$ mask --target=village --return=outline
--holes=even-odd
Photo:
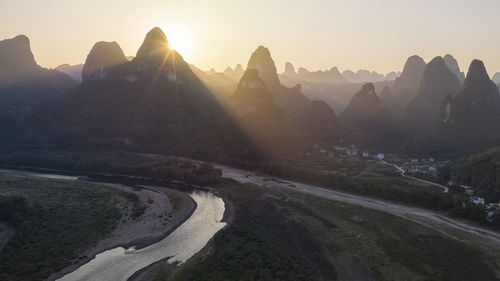
[[[392,165],[396,169],[404,176],[426,181],[430,183],[437,184],[438,172],[439,168],[449,164],[451,160],[437,160],[431,157],[418,159],[416,158],[405,159],[395,155],[387,155],[382,152],[371,152],[358,149],[358,145],[352,144],[347,146],[333,145],[331,149],[320,148],[319,146],[315,145],[320,154],[326,155],[329,159],[339,155],[344,155],[350,158],[363,159],[374,161],[384,164]],[[472,186],[464,185],[449,181],[446,186],[469,197],[470,201],[476,205],[484,206],[486,218],[490,221],[495,214],[500,214],[500,202],[487,202],[485,198],[476,195]]]

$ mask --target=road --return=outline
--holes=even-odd
[[[336,201],[343,202],[368,208],[387,213],[415,222],[433,229],[459,240],[471,242],[499,256],[500,256],[500,233],[469,224],[459,220],[453,219],[434,211],[408,206],[382,200],[355,195],[323,188],[318,186],[310,185],[258,174],[254,172],[215,164],[215,167],[221,169],[224,177],[233,179],[243,183],[250,183],[273,189],[279,189],[283,191],[291,191],[298,192]]]
[[[417,178],[410,176],[406,175],[406,171],[401,167],[396,165],[396,164],[389,163],[383,160],[379,161],[373,161],[384,165],[388,165],[393,167],[399,171],[403,177],[404,177],[417,181],[431,185],[433,185],[443,189],[443,192],[446,193],[449,191],[449,188],[440,184]]]

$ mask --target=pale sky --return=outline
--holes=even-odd
[[[154,26],[162,27],[169,40],[188,62],[204,69],[214,68],[220,70],[240,63],[245,66],[251,53],[259,44],[269,48],[279,70],[283,70],[285,61],[291,61],[296,67],[303,66],[310,70],[325,69],[337,66],[341,71],[347,69],[357,70],[361,68],[385,73],[394,70],[401,70],[407,57],[416,53],[428,61],[435,56],[450,53],[458,60],[461,68],[466,70],[471,60],[477,58],[484,61],[490,75],[500,70],[500,0],[490,0],[296,0],[184,0],[180,1],[164,0],[0,0],[0,39],[10,38],[25,33],[31,40],[32,49],[39,64],[46,67],[53,67],[65,63],[83,63],[93,44],[98,41],[117,41],[127,55],[135,55],[146,33]]]

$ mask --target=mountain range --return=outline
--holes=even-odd
[[[97,42],[90,50],[84,65],[65,65],[57,67],[62,71],[45,69],[37,65],[27,37],[22,36],[0,41],[0,127],[11,142],[43,145],[99,147],[120,147],[128,150],[185,155],[203,155],[208,159],[222,158],[233,159],[260,159],[264,156],[293,155],[315,145],[329,146],[340,141],[359,144],[368,147],[407,147],[411,151],[425,152],[446,151],[457,154],[498,145],[500,124],[500,98],[497,86],[489,77],[482,62],[474,59],[465,78],[455,58],[449,54],[436,57],[427,63],[417,55],[408,58],[400,75],[392,82],[375,72],[357,71],[358,79],[334,67],[326,71],[308,71],[301,67],[297,72],[291,63],[285,64],[285,73],[279,74],[269,49],[261,45],[251,54],[245,69],[240,64],[221,72],[201,70],[185,61],[179,53],[171,48],[165,35],[159,28],[153,28],[146,36],[135,57],[127,58],[117,42]],[[353,83],[367,79],[386,79],[375,83]],[[76,76],[80,68],[80,83],[61,71]]]

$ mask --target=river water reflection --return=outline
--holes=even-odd
[[[183,263],[203,248],[215,233],[224,227],[227,223],[221,222],[224,213],[225,207],[223,200],[209,192],[200,191],[196,191],[188,195],[197,203],[197,207],[191,217],[164,239],[147,247],[137,250],[133,248],[125,249],[120,247],[109,250],[97,255],[94,259],[85,264],[73,272],[57,280],[63,281],[92,280],[101,281],[106,280],[126,280],[136,272],[145,267],[169,256],[168,263],[177,262]]]

